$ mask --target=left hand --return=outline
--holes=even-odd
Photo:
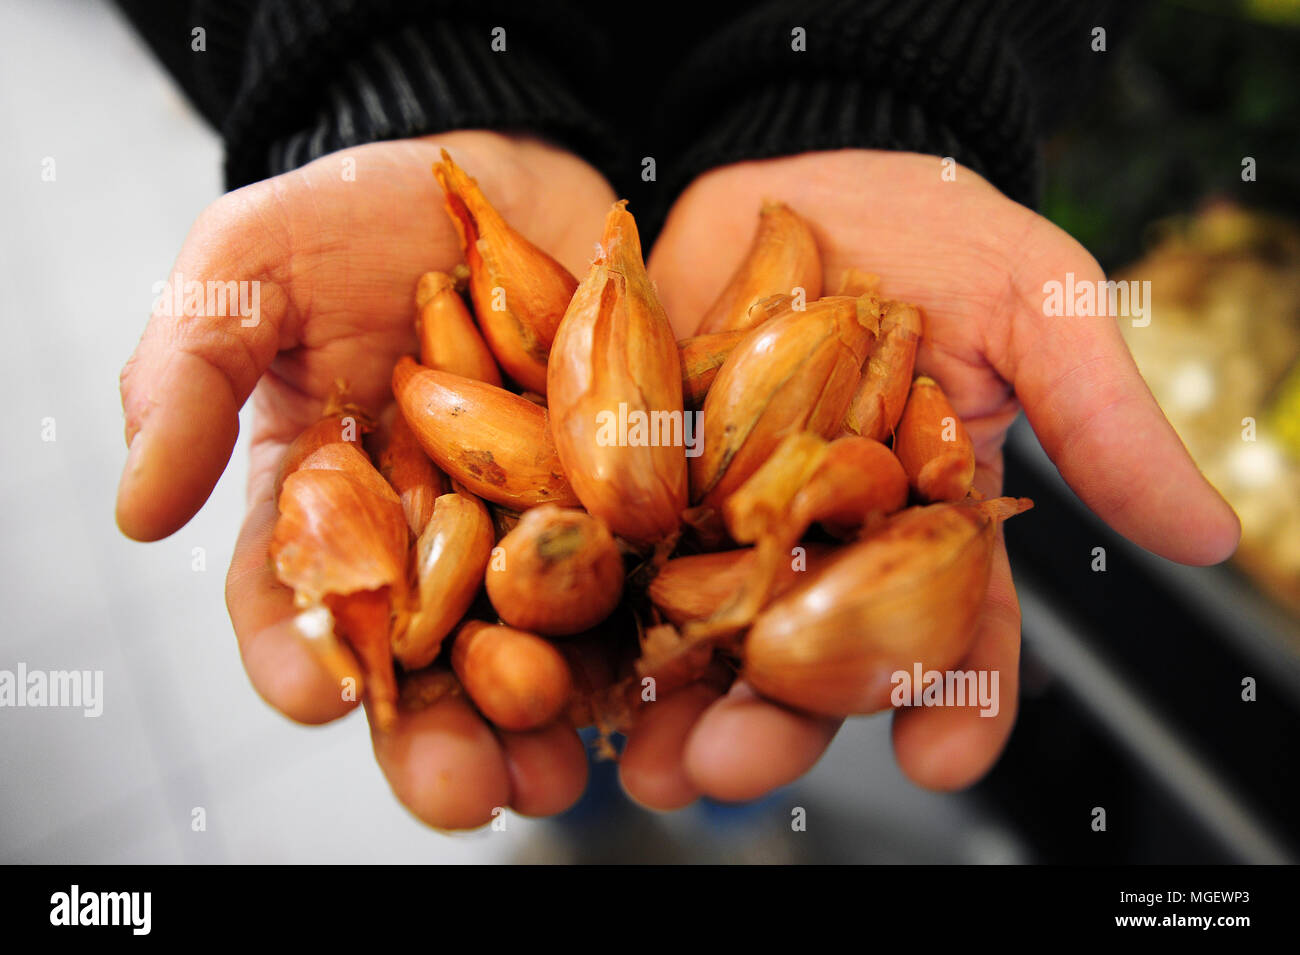
[[[811,224],[822,252],[825,294],[832,294],[845,268],[856,266],[883,276],[882,294],[921,305],[927,327],[916,370],[938,379],[976,442],[978,487],[987,497],[1000,494],[1004,434],[1022,409],[1060,472],[1084,502],[1118,532],[1155,553],[1186,564],[1213,564],[1230,556],[1240,535],[1236,515],[1196,468],[1139,375],[1112,317],[1045,318],[1043,284],[1073,271],[1076,283],[1103,280],[1103,272],[1084,248],[1050,222],[1007,198],[976,174],[959,166],[955,181],[942,180],[940,157],[876,151],[844,150],[739,164],[714,170],[696,180],[678,200],[653,251],[648,269],[679,338],[689,336],[744,254],[762,199],[783,200]],[[634,799],[654,809],[677,809],[703,794],[726,801],[754,799],[810,770],[837,732],[840,721],[798,713],[762,699],[741,682],[725,694],[698,683],[645,708],[630,733],[621,765],[622,784]],[[1016,713],[1020,612],[1000,533],[988,594],[964,669],[1000,671],[1001,710],[990,719],[973,707],[905,709],[893,715],[895,757],[906,776],[927,789],[952,790],[972,784],[992,766],[1010,734]]]

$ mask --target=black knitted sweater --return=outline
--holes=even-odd
[[[324,154],[362,143],[465,128],[532,131],[567,147],[592,162],[638,210],[647,239],[653,236],[676,195],[698,174],[723,163],[816,150],[852,147],[908,150],[952,157],[986,177],[1013,199],[1033,206],[1039,191],[1038,143],[1058,118],[1068,113],[1119,41],[1117,4],[1101,0],[819,0],[677,5],[585,3],[556,0],[118,0],[130,19],[226,143],[226,184],[232,188],[300,166]],[[646,157],[655,159],[655,181],[643,179]],[[1106,52],[1097,51],[1097,28],[1105,30]]]

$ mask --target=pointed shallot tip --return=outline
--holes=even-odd
[[[641,248],[638,230],[633,216],[627,209],[628,200],[624,199],[616,201],[608,214],[601,243],[598,245],[607,260],[612,263],[619,259],[626,261],[634,259],[639,264],[641,260]]]
[[[434,164],[435,175],[448,178],[454,182],[457,187],[462,187],[466,184],[474,182],[454,160],[444,147],[441,151],[441,161]]]
[[[1034,502],[1027,498],[994,498],[990,500],[984,500],[975,506],[987,509],[988,513],[996,516],[997,520],[1004,521],[1028,511],[1034,507]]]
[[[447,290],[454,290],[455,282],[453,278],[445,273],[434,271],[423,273],[417,282],[416,301],[417,308],[422,308],[440,293]]]
[[[478,185],[477,179],[469,175],[443,150],[443,161],[434,165],[433,170],[449,204],[455,204],[458,213],[462,213],[472,223],[476,223],[478,215],[491,210]]]
[[[394,367],[391,378],[391,388],[395,397],[400,397],[401,392],[416,370],[414,360],[407,356],[402,356]]]
[[[990,519],[1000,522],[1004,521],[1023,513],[1033,508],[1034,502],[1028,498],[999,497],[985,500],[972,500],[969,506],[973,507]]]

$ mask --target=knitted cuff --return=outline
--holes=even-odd
[[[679,161],[672,163],[671,196],[708,168],[737,161],[836,148],[878,148],[916,151],[952,157],[992,181],[1011,198],[1031,206],[1037,198],[1039,175],[1034,108],[1030,85],[1007,32],[1003,4],[997,0],[819,0],[797,14],[773,5],[757,10],[703,45],[683,70],[666,104],[678,134]]]
[[[226,176],[228,189],[289,170],[330,152],[364,143],[469,128],[528,130],[546,136],[599,163],[610,137],[575,93],[575,77],[566,73],[564,58],[588,43],[595,58],[597,45],[569,20],[564,35],[557,35],[556,18],[539,11],[524,17],[513,7],[489,1],[469,5],[437,2],[417,6],[392,0],[268,0],[259,7],[249,32],[242,76],[222,129],[227,148]]]

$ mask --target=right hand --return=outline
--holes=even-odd
[[[171,270],[187,282],[260,282],[260,317],[254,327],[243,327],[239,317],[185,317],[155,312],[120,379],[129,450],[117,498],[117,521],[127,537],[156,541],[180,529],[206,501],[228,461],[239,431],[238,411],[250,395],[255,403],[247,511],[227,579],[227,602],[248,677],[263,699],[294,720],[317,725],[343,716],[356,706],[293,630],[293,593],[276,580],[267,555],[277,513],[272,484],[287,445],[319,416],[337,378],[349,382],[348,400],[376,412],[391,400],[390,373],[399,356],[417,351],[413,321],[415,281],[426,270],[450,271],[463,257],[431,168],[444,147],[474,176],[509,222],[581,277],[614,195],[598,172],[571,154],[537,140],[466,131],[413,140],[370,144],[323,157],[306,167],[226,194],[201,213]],[[525,816],[563,811],[579,797],[586,783],[586,757],[575,731],[559,725],[533,733],[496,732],[462,699],[449,699],[402,718],[394,732],[374,736],[375,753],[397,796],[423,821],[438,828],[469,828],[489,822],[495,808],[509,806]],[[355,178],[343,178],[344,159],[355,160]]]

